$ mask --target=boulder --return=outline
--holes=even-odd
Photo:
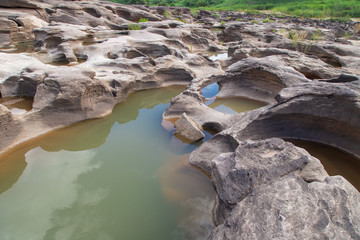
[[[255,188],[263,184],[266,184],[286,175],[295,174],[300,176],[304,176],[306,182],[315,181],[322,181],[328,176],[319,160],[314,158],[302,149],[296,147],[292,144],[279,139],[273,138],[259,141],[247,141],[241,142],[233,154],[224,156],[220,155],[212,160],[212,179],[219,197],[224,203],[230,206],[235,204],[243,199]],[[302,171],[307,169],[308,164],[313,169],[317,169],[317,171],[312,170],[303,175]]]
[[[293,68],[300,73],[310,80],[319,79],[324,79],[335,78],[342,74],[349,74],[350,72],[344,69],[335,68],[318,58],[307,56],[306,54],[285,49],[271,48],[250,48],[240,47],[235,50],[229,63],[235,63],[241,60],[249,57],[264,58],[271,56],[277,56],[273,58],[275,58],[278,64],[282,64]]]
[[[176,131],[174,134],[181,139],[186,142],[194,142],[201,139],[205,137],[204,133],[202,131],[202,127],[200,126],[188,116],[184,112],[182,116],[182,117],[175,122],[175,125]]]

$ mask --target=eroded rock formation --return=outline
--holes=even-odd
[[[313,238],[360,239],[359,192],[341,176],[329,177],[320,162],[304,150],[286,142],[287,138],[319,142],[338,148],[360,158],[360,70],[359,34],[354,27],[355,23],[337,23],[271,15],[256,16],[237,12],[214,13],[202,10],[195,16],[191,15],[190,9],[169,7],[126,6],[106,1],[87,0],[76,1],[17,0],[0,2],[0,97],[27,97],[33,99],[32,110],[22,114],[15,114],[0,103],[0,154],[23,142],[53,130],[88,119],[102,117],[111,113],[114,105],[125,100],[133,91],[182,84],[188,88],[172,100],[171,105],[164,114],[165,119],[178,120],[176,132],[195,141],[203,137],[203,129],[215,134],[190,155],[189,161],[211,176],[217,193],[217,201],[214,211],[215,229],[209,239],[300,239]],[[261,108],[248,112],[233,115],[219,112],[209,107],[201,90],[213,83],[219,84],[218,98],[236,97],[256,100],[269,104]],[[210,60],[206,51],[219,52],[227,50],[228,56],[225,60]],[[296,33],[304,39],[290,38]],[[345,33],[352,33],[349,39],[344,38]],[[196,136],[192,132],[189,127],[196,129]]]
[[[88,119],[100,117],[110,114],[115,104],[125,100],[127,95],[138,90],[181,84],[185,85],[198,76],[218,74],[223,72],[219,64],[212,61],[200,53],[188,51],[199,49],[205,50],[218,45],[218,40],[212,32],[199,26],[169,19],[150,8],[120,5],[110,2],[86,1],[65,2],[51,1],[21,1],[9,3],[0,3],[1,13],[4,19],[2,30],[3,35],[1,59],[4,68],[0,70],[0,91],[2,97],[20,96],[33,98],[33,110],[20,116],[12,116],[5,109],[2,113],[12,125],[17,126],[12,134],[9,128],[1,128],[0,153],[17,144],[55,129]],[[18,47],[21,43],[15,35],[20,34],[26,37],[26,48]],[[187,15],[190,19],[189,13],[180,8],[174,8],[166,11]],[[141,24],[142,31],[131,30],[131,24],[136,26]],[[140,18],[149,20],[149,22],[137,23]]]

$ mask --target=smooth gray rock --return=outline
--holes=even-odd
[[[260,100],[266,102],[273,103],[275,95],[283,88],[302,83],[305,83],[309,81],[305,76],[297,71],[293,68],[284,64],[278,56],[270,56],[269,57],[257,58],[250,57],[235,63],[227,68],[227,74],[219,82],[220,88],[219,97],[231,96],[242,97]]]
[[[211,160],[223,153],[233,153],[239,144],[237,140],[230,135],[222,134],[220,133],[211,138],[210,143],[206,142],[200,147],[193,151],[189,157],[189,162],[194,165],[198,167],[210,175],[212,170]]]
[[[179,138],[186,142],[194,142],[199,140],[205,137],[205,134],[201,131],[203,130],[201,126],[200,126],[188,116],[184,113],[183,113],[181,118],[176,121],[174,125],[175,125],[176,131],[174,134]]]

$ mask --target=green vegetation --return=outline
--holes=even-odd
[[[314,42],[320,40],[320,39],[322,36],[323,35],[320,29],[319,29],[313,33],[311,33],[307,31],[294,31],[290,30],[289,34],[292,41],[293,45],[296,50],[297,51],[305,53],[309,52]],[[309,39],[309,35],[311,35],[310,37]]]
[[[168,12],[165,11],[163,15],[167,18],[169,18],[169,16],[170,16]]]
[[[128,24],[128,29],[131,30],[141,30],[141,25],[139,24]]]
[[[138,22],[140,23],[143,22],[148,22],[148,19],[146,18],[140,18]]]
[[[351,17],[356,18],[360,18],[360,0],[110,0],[115,2],[127,4],[142,4],[153,5],[176,6],[182,6],[196,9],[219,10],[244,10],[250,14],[260,14],[262,10],[268,10],[276,12],[281,12],[287,14],[304,17],[321,18],[330,18],[338,20],[347,20]]]
[[[269,22],[273,22],[275,21],[268,18],[265,19],[263,19],[262,22],[265,23]]]
[[[180,18],[175,18],[175,20],[185,23],[188,23],[186,21]]]

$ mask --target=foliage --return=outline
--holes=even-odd
[[[128,24],[128,29],[131,30],[141,30],[141,25],[139,24]]]
[[[168,12],[165,11],[163,15],[167,18],[169,18],[169,16],[170,16]]]
[[[307,53],[309,52],[314,42],[314,41],[318,41],[322,37],[322,33],[320,29],[319,29],[313,33],[312,34],[307,31],[294,31],[290,30],[289,34],[292,41],[294,47],[296,51],[302,52],[306,54]],[[310,39],[308,41],[308,36],[311,35]]]
[[[180,5],[187,7],[204,7],[208,6],[215,5],[219,4],[223,2],[223,0],[182,0],[180,3]]]
[[[150,21],[146,18],[140,18],[138,22],[140,23],[142,22],[146,22]]]
[[[262,22],[265,23],[269,22],[273,22],[275,21],[268,18],[265,19],[263,19]]]
[[[185,23],[188,23],[186,21],[180,18],[175,18],[175,20]]]
[[[115,2],[127,4],[142,4],[153,5],[176,6],[181,6],[193,8],[200,8],[210,10],[246,10],[247,13],[252,14],[260,14],[262,10],[268,10],[275,11],[297,16],[319,18],[341,18],[348,19],[351,17],[356,18],[360,18],[360,0],[109,0]]]

